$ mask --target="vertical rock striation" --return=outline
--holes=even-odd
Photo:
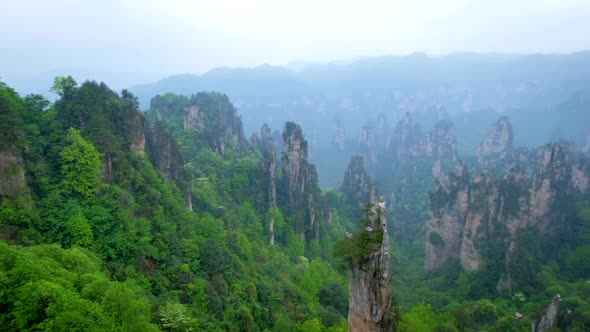
[[[380,247],[370,255],[368,259],[361,262],[351,268],[349,279],[349,299],[348,332],[375,332],[394,331],[396,327],[391,309],[390,271],[389,238],[387,231],[387,226],[385,201],[382,197],[374,207],[370,225],[374,229],[383,228],[383,236]]]
[[[489,167],[492,164],[507,159],[512,151],[513,137],[513,133],[512,126],[507,117],[504,116],[499,118],[488,131],[484,141],[480,144],[476,150],[476,153],[479,163],[485,167]]]
[[[263,191],[266,197],[265,198],[268,208],[271,209],[275,207],[277,203],[276,200],[276,159],[271,131],[268,125],[264,124],[260,130],[260,140],[257,140],[257,145],[262,153],[262,157],[261,161],[262,165]],[[269,220],[268,236],[270,244],[274,244],[275,240],[274,233],[274,226],[275,220],[271,217]]]
[[[546,332],[553,328],[557,327],[558,316],[561,299],[558,293],[547,308],[542,318],[538,321],[533,321],[531,325],[531,332]]]
[[[342,187],[341,185],[341,190],[351,202],[359,207],[361,207],[370,202],[375,202],[376,200],[377,191],[375,186],[372,182],[370,177],[367,173],[365,159],[363,156],[358,155],[352,157],[350,161],[344,177]]]
[[[20,154],[9,150],[0,152],[0,197],[4,196],[9,197],[15,197],[19,195],[25,187],[26,184],[25,179],[25,173],[24,162]]]
[[[284,192],[292,210],[296,215],[305,211],[305,215],[296,216],[297,223],[295,224],[296,233],[304,239],[312,239],[319,240],[319,225],[316,221],[315,203],[319,192],[317,173],[315,166],[309,163],[308,148],[308,144],[304,137],[300,126],[292,122],[286,122],[282,136],[283,140],[282,167]]]
[[[428,271],[436,269],[453,258],[458,258],[460,252],[468,205],[468,197],[469,175],[462,162],[458,162],[454,172],[444,176],[438,179],[433,190],[430,195],[430,203],[429,218],[427,222],[425,268]]]
[[[516,279],[515,271],[522,270],[523,256],[527,250],[523,243],[519,243],[527,232],[535,231],[545,245],[552,245],[557,237],[574,229],[571,221],[575,220],[575,196],[587,193],[590,179],[590,164],[585,156],[581,154],[575,155],[565,144],[551,143],[538,150],[535,157],[527,161],[537,160],[537,165],[512,165],[500,179],[489,171],[480,172],[471,181],[459,165],[454,173],[440,177],[430,195],[429,219],[427,223],[425,269],[429,271],[437,269],[452,259],[458,259],[465,270],[479,270],[488,264],[496,264],[499,281],[497,287],[499,291],[512,291]]]

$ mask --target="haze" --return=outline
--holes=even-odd
[[[191,1],[187,0],[155,1],[124,0],[88,1],[65,0],[49,1],[22,0],[4,1],[0,21],[2,40],[0,44],[0,77],[10,84],[42,75],[76,73],[100,79],[118,78],[115,85],[128,85],[155,80],[164,76],[181,73],[201,73],[218,66],[252,66],[264,63],[283,65],[295,60],[324,61],[388,54],[406,54],[419,51],[431,54],[440,54],[460,51],[526,53],[567,53],[590,48],[585,31],[590,31],[590,2],[582,0],[545,1],[531,0],[472,1],[464,0],[437,1],[429,0],[407,1],[310,1],[275,1],[267,0],[245,1]]]

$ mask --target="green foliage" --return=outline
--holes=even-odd
[[[9,87],[4,83],[0,81],[0,151],[3,151],[8,148],[16,145],[22,138],[24,134],[23,131],[24,124],[21,117],[19,116],[23,108],[22,102],[16,91]]]
[[[62,97],[67,94],[72,93],[74,89],[77,85],[77,82],[70,76],[66,76],[68,77],[55,77],[53,81],[53,84],[50,90],[51,91]]]
[[[380,226],[380,220],[376,220],[371,230],[367,229],[371,223],[369,214],[371,214],[372,208],[372,204],[368,204],[362,211],[368,216],[359,220],[359,222],[361,229],[353,234],[351,238],[342,239],[335,243],[332,254],[337,259],[348,268],[361,264],[369,259],[370,255],[381,248],[383,239],[383,230]]]
[[[177,332],[194,331],[198,325],[196,319],[193,318],[185,305],[178,303],[166,303],[165,305],[161,306],[159,311],[160,319],[160,325],[162,329],[166,331]]]
[[[1,305],[8,314],[0,316],[0,324],[8,331],[30,329],[65,330],[86,330],[109,331],[118,329],[123,331],[140,329],[148,331],[156,329],[150,322],[150,307],[141,290],[132,290],[129,285],[111,281],[102,273],[100,261],[89,252],[78,248],[62,249],[55,245],[24,248],[9,245],[0,241],[0,283]],[[127,315],[113,315],[113,305],[120,311],[126,311]]]
[[[436,246],[444,246],[445,243],[443,238],[436,232],[435,233],[434,231],[430,233],[429,238],[430,243]]]
[[[101,154],[97,151],[92,144],[84,139],[76,129],[70,128],[66,140],[67,144],[60,154],[61,160],[61,171],[63,179],[61,187],[65,195],[76,193],[81,195],[86,200],[93,200],[100,189],[102,170]]]

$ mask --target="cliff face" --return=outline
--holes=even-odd
[[[498,193],[498,189],[494,186],[493,179],[487,174],[478,174],[473,180],[469,194],[468,206],[472,208],[467,211],[459,255],[461,265],[467,270],[477,270],[484,264],[484,257],[482,257],[480,245],[483,241],[487,241],[490,216],[494,215],[496,211],[496,200]]]
[[[588,171],[589,165],[586,156],[574,154],[568,147],[554,142],[536,151],[537,166],[529,169],[518,165],[510,168],[502,178],[495,178],[493,173],[485,172],[477,174],[472,181],[459,175],[458,171],[442,177],[438,180],[430,196],[430,210],[427,225],[427,236],[425,270],[434,270],[451,259],[458,259],[465,270],[478,270],[490,263],[502,265],[503,272],[498,285],[498,290],[511,290],[514,264],[519,260],[519,232],[533,227],[544,240],[550,242],[552,237],[573,227],[568,224],[575,212],[574,199],[575,195],[587,193],[590,176]],[[499,256],[503,256],[503,262],[498,261]]]
[[[558,293],[553,300],[547,308],[544,314],[539,321],[533,321],[531,325],[531,332],[545,332],[557,326],[559,310],[561,299],[560,295]]]
[[[431,270],[436,269],[453,258],[458,258],[461,247],[461,243],[465,222],[468,205],[468,193],[469,177],[468,173],[465,169],[462,162],[458,162],[454,172],[444,176],[438,179],[433,190],[430,195],[430,205],[429,218],[427,222],[426,243],[425,270]]]
[[[304,238],[313,238],[319,241],[319,227],[315,217],[315,203],[318,190],[318,183],[316,167],[308,162],[308,144],[303,135],[301,128],[296,124],[292,122],[287,122],[282,134],[283,140],[282,167],[284,191],[287,199],[293,211],[307,211],[303,221],[299,221],[296,226],[296,230],[299,235]]]
[[[141,153],[145,153],[146,137],[145,133],[146,131],[145,123],[143,115],[140,111],[134,111],[136,112],[131,112],[129,121],[128,134],[129,147],[131,151]]]
[[[521,167],[516,167],[511,169],[503,179],[494,180],[489,173],[478,174],[470,185],[469,192],[468,208],[459,257],[462,267],[467,270],[478,270],[484,266],[487,258],[485,254],[491,250],[497,243],[510,242],[515,239],[517,231],[526,227],[529,213],[529,180]],[[509,257],[510,247],[509,245],[505,256]]]
[[[24,162],[20,154],[9,150],[0,152],[0,197],[4,196],[9,197],[16,197],[22,192],[26,185],[25,178]]]
[[[208,93],[200,92],[188,98],[183,96],[167,95],[154,97],[151,102],[151,109],[158,121],[164,122],[173,133],[186,132],[196,132],[196,136],[206,141],[210,148],[223,155],[227,146],[239,147],[245,143],[241,119],[237,116],[237,111],[226,95],[215,93]]]
[[[200,108],[198,104],[192,102],[184,107],[184,117],[183,126],[184,130],[195,130],[199,131],[203,130],[204,126],[204,115]]]
[[[365,165],[365,160],[363,156],[353,156],[351,159],[345,174],[341,190],[344,194],[348,197],[349,201],[360,207],[361,207],[370,202],[375,202],[376,200],[377,190],[375,186],[372,182],[370,176],[368,176]]]
[[[587,177],[581,172],[575,172],[577,176],[575,180],[572,177],[572,168],[570,152],[561,144],[553,143],[545,146],[540,153],[541,156],[537,172],[534,177],[530,195],[531,212],[530,221],[531,225],[536,225],[541,233],[547,233],[551,232],[564,223],[566,215],[562,214],[561,207],[571,201],[574,188],[571,186],[572,182],[582,184],[587,181]]]
[[[392,297],[389,285],[391,276],[390,271],[389,240],[387,227],[385,202],[382,198],[374,208],[370,226],[374,229],[383,228],[383,237],[380,248],[373,252],[368,259],[351,268],[349,278],[349,300],[348,331],[354,332],[395,331],[394,317],[391,312],[391,301]]]
[[[306,181],[309,175],[308,152],[308,143],[304,138],[301,128],[293,122],[287,122],[283,134],[283,152],[282,159],[284,180],[289,201],[293,206],[304,192]]]
[[[197,93],[190,98],[189,103],[185,109],[185,125],[202,132],[209,143],[210,147],[217,153],[224,154],[226,147],[230,144],[236,148],[242,145],[245,141],[241,119],[239,117],[235,108],[231,103],[226,95],[214,93]]]
[[[173,138],[166,128],[160,123],[153,123],[148,130],[147,139],[147,150],[154,166],[168,179],[174,181],[180,178],[182,165],[182,158],[176,146]]]
[[[262,179],[264,198],[267,203],[269,210],[277,205],[276,192],[276,156],[274,150],[274,146],[271,131],[268,125],[264,124],[260,130],[260,139],[256,138],[255,143],[262,153],[261,165],[262,171]],[[274,225],[275,221],[271,216],[269,223],[268,237],[271,244],[274,244],[275,240],[274,235]]]
[[[480,164],[485,166],[494,161],[503,160],[507,158],[512,151],[513,137],[513,133],[512,126],[507,117],[501,117],[495,122],[489,130],[483,142],[478,147],[476,150],[477,159]]]
[[[410,113],[406,113],[393,130],[389,140],[384,138],[386,148],[378,156],[376,166],[370,168],[370,164],[367,160],[367,170],[375,181],[379,183],[384,195],[389,198],[393,208],[391,212],[397,231],[398,240],[405,236],[410,241],[414,234],[420,232],[416,215],[406,208],[410,206],[418,206],[426,212],[426,201],[423,193],[431,188],[434,180],[453,167],[457,160],[456,130],[450,120],[441,120],[436,123],[434,129],[424,135],[418,124],[413,121]]]

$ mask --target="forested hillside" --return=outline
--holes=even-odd
[[[226,96],[216,93],[200,93],[187,97],[169,95],[155,98],[152,109],[144,117],[136,100],[127,90],[117,94],[102,83],[88,82],[79,85],[70,78],[60,78],[53,87],[61,97],[53,104],[36,95],[21,97],[7,85],[1,86],[0,224],[2,239],[0,261],[0,325],[5,330],[81,330],[256,331],[263,330],[292,331],[341,330],[345,328],[348,306],[346,278],[332,266],[331,247],[335,239],[342,237],[347,224],[335,208],[344,198],[336,192],[321,193],[313,174],[300,173],[294,188],[289,187],[289,175],[277,167],[276,178],[264,178],[262,150],[244,140],[240,120]],[[300,146],[306,144],[300,128],[294,123],[284,127],[285,140],[292,130],[297,132]],[[276,202],[269,202],[268,181],[276,182]],[[195,119],[184,119],[185,106],[195,110]],[[305,182],[304,197],[298,192],[300,180]],[[292,166],[311,171],[312,165]],[[308,193],[314,197],[313,206],[309,206]]]

